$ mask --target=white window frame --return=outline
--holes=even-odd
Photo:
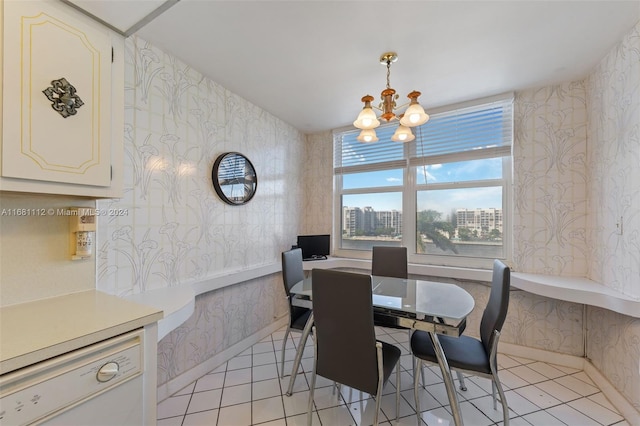
[[[431,184],[417,184],[416,179],[415,166],[410,159],[416,142],[404,144],[404,160],[395,160],[385,163],[348,167],[349,172],[377,171],[386,168],[403,168],[403,185],[392,186],[343,189],[343,177],[341,168],[334,168],[334,211],[332,247],[334,256],[361,259],[371,259],[371,250],[364,250],[343,249],[340,247],[342,238],[342,195],[393,192],[402,192],[402,246],[408,247],[408,258],[410,263],[430,265],[487,269],[491,267],[493,259],[461,256],[422,254],[416,254],[416,238],[417,192],[424,190],[481,187],[489,185],[494,186],[500,182],[502,187],[503,245],[503,260],[509,261],[512,257],[513,238],[512,217],[513,192],[512,187],[512,161],[513,129],[512,125],[510,146],[497,149],[495,157],[491,154],[490,158],[502,157],[502,180],[485,180]],[[500,95],[440,108],[428,112],[432,115],[498,102],[513,102],[513,93]],[[453,162],[462,161],[479,158],[472,152],[459,152],[435,157],[428,163]],[[335,137],[354,129],[350,127],[334,131]],[[429,131],[427,122],[423,131]],[[381,141],[380,143],[395,143]]]

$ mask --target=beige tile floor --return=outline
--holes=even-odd
[[[236,426],[261,425],[268,426],[305,425],[313,351],[311,339],[307,342],[300,372],[291,398],[284,395],[287,389],[299,334],[292,333],[285,352],[285,378],[279,379],[278,372],[281,346],[284,333],[282,328],[162,402],[158,406],[158,426],[229,425]],[[501,378],[510,410],[510,424],[514,426],[574,426],[629,425],[584,372],[566,367],[499,354],[498,360]],[[355,425],[368,425],[372,423],[375,403],[371,397],[344,386],[339,393],[333,391],[332,382],[318,377],[314,399],[313,424],[328,426]],[[415,415],[412,374],[412,357],[408,350],[408,334],[400,330],[377,328],[378,339],[399,345],[403,352],[401,363],[401,400],[399,421],[395,423],[395,378],[392,374],[383,392],[380,424],[416,425],[418,421]],[[465,426],[485,426],[502,424],[502,411],[498,402],[498,410],[493,410],[490,380],[470,376],[466,381],[468,390],[458,394]],[[425,369],[426,383],[420,391],[421,425],[454,425],[448,401],[438,366]]]

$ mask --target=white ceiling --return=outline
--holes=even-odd
[[[386,68],[378,62],[380,55],[388,50],[398,52],[399,60],[391,66],[391,85],[401,96],[399,102],[404,104],[406,94],[412,90],[422,91],[421,104],[427,109],[504,92],[582,79],[640,18],[640,1],[531,1],[521,0],[499,1],[311,1],[256,1],[180,0],[137,32],[139,36],[178,58],[225,87],[306,133],[331,129],[351,124],[362,107],[360,97],[371,93],[377,100],[386,83]],[[131,17],[127,7],[150,0],[120,0],[109,2],[122,17]]]

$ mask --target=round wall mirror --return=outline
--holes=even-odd
[[[219,197],[225,202],[231,205],[241,205],[247,203],[255,194],[257,187],[257,177],[255,169],[250,161],[242,154],[235,152],[227,152],[219,156],[215,161],[212,171],[212,179],[215,190]]]

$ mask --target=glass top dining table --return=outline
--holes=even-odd
[[[450,370],[437,335],[442,334],[459,337],[466,325],[466,319],[476,305],[473,297],[464,289],[454,284],[433,281],[376,276],[371,276],[374,313],[375,323],[383,326],[387,324],[429,332],[443,376],[455,423],[458,426],[463,424],[459,405]],[[292,286],[292,304],[312,309],[312,278],[310,276]],[[291,396],[302,355],[302,350],[298,350],[294,361],[287,395]],[[311,315],[303,331],[299,349],[303,349],[313,324],[313,315]]]
[[[475,302],[472,296],[465,290],[454,284],[430,281],[377,276],[372,276],[373,307],[390,311],[397,311],[398,315],[406,316],[422,321],[433,317],[455,325],[464,321],[474,307]],[[312,299],[312,280],[310,276],[292,286],[290,292],[300,297]]]

